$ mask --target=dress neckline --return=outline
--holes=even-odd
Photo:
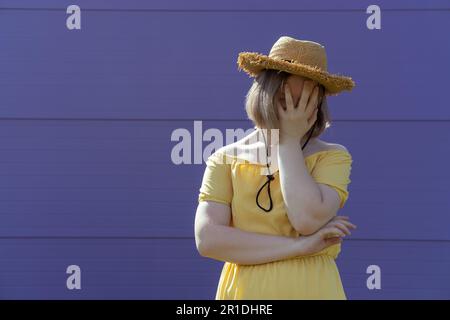
[[[341,149],[325,149],[327,150],[322,150],[311,154],[307,156],[304,156],[305,161],[306,159],[315,155],[320,154],[326,152],[342,152],[348,154],[348,151]]]
[[[341,149],[325,149],[327,150],[323,150],[315,152],[306,156],[304,156],[304,159],[305,161],[313,157],[313,156],[317,156],[323,153],[342,152],[346,154],[349,154],[349,152],[345,150]],[[266,163],[263,163],[251,161],[247,159],[245,159],[238,157],[235,155],[231,155],[225,152],[217,152],[222,155],[225,154],[225,156],[231,157],[237,159],[239,159],[243,161],[247,161],[244,163],[249,164],[262,166],[266,166]],[[278,170],[279,169],[275,170],[278,171]]]
[[[265,147],[265,143],[263,142],[256,136],[261,129],[256,128],[256,130],[243,138],[233,143],[224,146],[216,150],[217,155],[221,155],[239,161],[244,164],[248,164],[260,166],[267,166],[265,156],[261,160],[261,156],[267,152],[263,151],[259,148]],[[314,152],[304,157],[305,163],[312,159],[323,154],[337,152],[341,152],[349,154],[347,150],[334,148],[326,148],[326,149]],[[278,171],[278,157],[276,156],[271,159],[272,172]],[[279,143],[275,139],[275,143],[271,145],[271,153],[278,153]]]

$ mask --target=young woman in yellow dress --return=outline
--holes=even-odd
[[[319,43],[283,36],[273,46],[268,56],[253,52],[240,52],[238,60],[239,68],[255,78],[246,98],[246,110],[250,120],[255,124],[255,130],[245,137],[216,151],[208,158],[200,190],[195,220],[195,237],[198,251],[203,256],[225,262],[220,276],[215,299],[347,299],[335,260],[340,252],[342,239],[356,227],[347,216],[336,215],[348,199],[352,157],[346,147],[317,139],[330,124],[326,96],[353,89],[354,83],[351,78],[328,73],[325,50]]]

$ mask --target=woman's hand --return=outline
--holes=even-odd
[[[303,247],[305,251],[304,254],[313,254],[322,250],[332,245],[337,244],[342,242],[342,238],[346,236],[351,234],[350,229],[356,228],[356,226],[348,221],[349,217],[347,216],[335,216],[326,224],[320,229],[313,234],[306,236],[300,236],[299,240],[305,242]]]
[[[280,122],[280,139],[285,137],[295,139],[299,141],[305,135],[315,122],[317,118],[319,88],[317,84],[313,89],[313,82],[309,80],[304,82],[303,89],[298,104],[294,107],[293,99],[287,83],[284,87],[285,94],[286,108],[282,105],[280,101],[277,101],[277,106]]]

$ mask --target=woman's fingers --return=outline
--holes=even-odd
[[[281,118],[284,118],[285,114],[286,111],[282,105],[279,101],[276,101],[277,109],[278,109],[278,113]]]
[[[351,235],[351,231],[350,233],[349,227],[342,222],[334,222],[335,226],[345,233],[347,235]]]
[[[321,229],[321,236],[324,242],[325,246],[328,246],[342,242],[344,237],[351,234],[350,229],[356,228],[356,225],[348,221],[349,217],[347,216],[334,216],[330,221],[330,222]]]
[[[340,230],[339,236],[340,235],[344,236],[347,235],[351,235],[351,229],[355,229],[357,227],[353,223],[349,222],[347,216],[336,216],[326,225],[324,226],[325,232],[329,232],[329,228],[332,228]]]
[[[307,103],[306,110],[305,110],[308,116],[309,117],[313,115],[315,110],[316,110],[318,99],[319,87],[317,86],[316,85],[309,96],[308,105]]]
[[[317,119],[318,108],[315,108],[313,112],[312,111],[312,115],[308,118],[308,122],[312,127],[313,122],[314,124]]]
[[[283,86],[286,105],[286,111],[290,112],[296,110],[306,114],[306,118],[310,118],[314,117],[316,112],[314,112],[316,108],[319,94],[319,86],[314,83],[316,82],[309,80],[304,82],[302,92],[297,104],[294,105],[293,97],[290,89],[287,83]]]
[[[356,228],[356,225],[355,225],[349,221],[344,219],[336,219],[338,220],[334,220],[330,223],[342,223],[349,227],[354,228]]]
[[[332,237],[341,236],[341,237],[345,237],[345,233],[341,230],[338,228],[334,226],[330,226],[330,227],[325,228],[323,232],[324,234],[324,239]]]
[[[290,90],[287,83],[286,83],[284,88],[285,92],[285,98],[287,111],[293,111],[294,107],[293,99],[290,93]]]
[[[349,217],[347,216],[335,216],[332,221],[338,221],[343,223],[349,227],[355,229],[357,226],[349,221],[348,222]]]
[[[354,229],[356,228],[356,225],[346,220],[341,220],[340,223],[342,223],[346,225],[348,227]]]
[[[309,80],[304,82],[302,93],[298,103],[297,108],[302,110],[304,112],[308,112],[308,102],[313,95],[314,87],[314,82],[313,82]]]

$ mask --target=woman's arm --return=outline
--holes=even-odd
[[[231,262],[244,265],[249,264],[260,264],[284,259],[297,256],[310,254],[321,250],[326,247],[340,242],[340,238],[336,237],[323,240],[324,234],[318,234],[314,236],[296,238],[263,234],[248,232],[230,226],[231,211],[229,206],[215,202],[204,201],[199,203],[196,214],[195,223],[195,238],[198,252],[203,256],[223,261]],[[330,232],[343,236],[349,232],[345,225],[342,223]]]
[[[289,219],[294,227],[300,234],[307,235],[311,234],[315,232],[337,214],[339,207],[340,200],[338,194],[334,190],[327,186],[321,188],[314,180],[310,174],[305,164],[304,156],[297,139],[289,137],[285,137],[279,144],[278,153],[280,184],[285,204]]]
[[[315,87],[314,81],[304,81],[302,92],[296,107],[295,108],[288,84],[285,88],[286,108],[279,102],[278,107],[281,128],[279,141],[278,156],[280,184],[289,219],[294,228],[302,235],[309,235],[315,232],[336,215],[340,202],[337,192],[324,185],[319,186],[310,175],[305,164],[303,152],[299,146],[300,140],[314,124],[317,118],[319,87]]]

